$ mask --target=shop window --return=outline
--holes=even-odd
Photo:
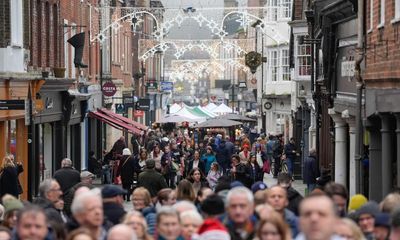
[[[297,63],[298,75],[301,76],[309,76],[311,73],[311,45],[309,44],[301,44],[303,45],[298,45],[297,50]]]
[[[290,79],[290,75],[289,58],[289,50],[287,49],[282,49],[281,52],[281,62],[282,76],[282,80],[285,81],[289,81]]]
[[[271,81],[277,81],[278,79],[278,71],[279,67],[278,60],[278,55],[279,55],[277,50],[273,50],[269,51],[269,59],[270,59],[269,63],[269,67],[271,74]]]

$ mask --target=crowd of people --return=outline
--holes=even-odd
[[[231,239],[287,240],[291,239],[320,240],[339,239],[372,240],[400,239],[400,193],[391,193],[379,203],[369,200],[361,194],[350,196],[345,186],[331,181],[319,181],[320,176],[313,149],[304,164],[305,181],[309,189],[305,197],[293,188],[293,161],[299,153],[292,138],[285,145],[281,136],[260,136],[252,138],[245,134],[237,141],[221,134],[209,134],[197,142],[185,132],[167,136],[160,132],[151,132],[144,137],[131,139],[132,147],[128,149],[124,138],[119,139],[105,156],[98,160],[90,153],[88,170],[80,171],[74,169],[72,161],[66,158],[61,161],[61,168],[54,173],[53,177],[40,183],[38,196],[31,202],[20,200],[22,190],[18,181],[18,174],[23,171],[21,164],[15,162],[11,155],[4,156],[0,172],[0,222],[0,239],[40,240],[44,239],[93,240],[132,240],[136,239],[151,240],[220,240]],[[263,180],[268,173],[276,178],[276,183],[268,187]],[[277,164],[270,172],[272,165],[284,161],[288,165],[288,172],[282,171]],[[101,175],[103,184],[96,185],[93,181],[97,175]]]

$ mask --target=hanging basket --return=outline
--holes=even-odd
[[[65,74],[66,68],[59,67],[55,67],[54,69],[53,67],[54,77],[59,78],[64,78],[65,76]]]

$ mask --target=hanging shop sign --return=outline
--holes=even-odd
[[[133,116],[136,117],[143,117],[144,115],[144,111],[140,110],[135,110]]]
[[[0,100],[0,110],[24,110],[25,108],[25,100]]]
[[[140,98],[136,104],[135,108],[136,110],[149,111],[150,109],[151,102],[150,99],[145,98],[141,98],[141,100]]]
[[[117,87],[116,86],[113,82],[109,81],[105,83],[104,83],[102,87],[102,91],[104,96],[110,97],[114,96],[117,91]]]
[[[158,92],[158,83],[155,81],[148,81],[146,84],[146,88],[148,93],[154,93]]]
[[[130,96],[123,96],[123,104],[125,107],[126,108],[133,108],[135,104],[135,100],[134,97]]]
[[[115,104],[115,111],[117,114],[121,114],[125,113],[125,108],[124,104]]]
[[[173,82],[168,82],[164,81],[162,82],[161,83],[161,91],[172,91],[173,89]]]

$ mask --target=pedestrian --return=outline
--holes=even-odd
[[[298,219],[295,214],[291,211],[287,209],[288,204],[288,200],[287,193],[286,189],[278,185],[275,185],[268,189],[266,201],[269,204],[274,208],[276,212],[278,212],[289,226],[291,231],[292,237],[295,238],[299,232],[298,227]]]
[[[121,177],[122,188],[126,191],[126,194],[123,196],[124,200],[130,201],[131,186],[132,186],[134,180],[135,170],[135,161],[133,157],[129,148],[125,148],[122,155],[123,155],[118,167],[117,173],[117,177]]]
[[[17,217],[18,211],[24,207],[21,201],[13,196],[14,195],[7,194],[3,196],[2,201],[2,202],[4,206],[4,215],[3,220],[1,225],[5,227],[10,230],[14,229],[17,223]]]
[[[157,195],[158,204],[161,206],[171,206],[175,204],[176,202],[176,192],[170,188],[165,188],[161,190],[160,190]]]
[[[95,177],[96,176],[92,173],[88,171],[82,171],[80,174],[80,179],[81,183],[91,186],[93,185],[93,181]]]
[[[202,187],[196,194],[196,199],[194,203],[197,208],[200,209],[200,206],[203,201],[210,195],[213,194],[213,190],[208,187]]]
[[[207,180],[209,185],[212,190],[214,190],[216,185],[217,185],[218,179],[222,176],[222,172],[221,172],[219,164],[217,162],[213,162],[211,165],[211,168],[207,175]]]
[[[64,193],[68,192],[71,187],[80,182],[80,172],[73,168],[71,159],[65,158],[61,160],[61,168],[54,173],[53,177],[59,184],[63,193]]]
[[[134,230],[128,226],[124,224],[120,224],[113,226],[109,231],[109,232],[107,236],[107,240],[137,240],[136,234]]]
[[[18,185],[19,183],[18,176],[22,171],[23,173],[23,167],[21,163],[15,163],[10,155],[6,155],[8,156],[3,157],[2,162],[0,169],[0,198],[6,194],[10,194],[18,198],[21,191],[19,190]]]
[[[206,187],[208,187],[208,183],[202,171],[198,168],[195,168],[191,170],[188,175],[187,180],[189,180],[192,184],[193,189],[196,195],[196,197],[198,192],[201,188]]]
[[[149,159],[151,159],[155,161],[155,169],[159,172],[161,172],[161,159],[164,153],[161,151],[160,146],[159,144],[155,144],[153,148],[153,152],[152,150],[149,156]]]
[[[144,170],[146,161],[147,160],[149,159],[148,153],[146,149],[144,148],[142,148],[139,153],[138,157],[136,158],[135,159],[135,171],[138,176],[143,170]]]
[[[91,150],[90,152],[89,150],[88,163],[88,171],[92,172],[93,173],[98,177],[101,171],[101,163],[96,159],[95,152]]]
[[[61,219],[62,219],[64,224],[68,222],[69,220],[68,216],[67,215],[64,210],[64,201],[63,199],[59,199],[54,205],[56,210],[59,212]]]
[[[153,235],[155,230],[156,220],[156,210],[153,204],[152,203],[151,196],[148,190],[142,187],[139,187],[134,190],[132,194],[132,201],[134,210],[141,212],[145,218],[148,228],[148,234]]]
[[[181,235],[181,230],[180,219],[177,211],[170,207],[163,206],[158,212],[157,214],[156,239],[157,240],[183,240],[182,236]]]
[[[201,215],[196,211],[190,210],[192,211],[186,211],[180,214],[180,219],[182,232],[181,234],[184,240],[191,240],[197,233],[199,229],[203,222],[203,219]]]
[[[324,188],[325,193],[330,197],[331,197],[336,207],[338,216],[342,217],[346,217],[347,213],[348,191],[344,185],[333,182],[329,182]]]
[[[175,179],[179,168],[179,164],[174,161],[176,160],[172,157],[172,153],[170,152],[170,148],[167,144],[164,149],[164,153],[161,159],[161,161],[162,171],[161,171],[165,178],[168,186],[173,189],[175,188],[175,183],[176,183]]]
[[[126,147],[125,138],[124,136],[121,136],[114,144],[111,151],[115,154],[114,159],[120,159],[118,158],[122,157],[123,149],[127,148]]]
[[[247,167],[240,159],[239,155],[232,155],[231,161],[232,165],[230,172],[232,181],[237,181],[241,182],[244,186],[250,187],[251,186],[250,183],[249,172]]]
[[[107,185],[102,188],[101,193],[103,201],[103,208],[104,216],[115,225],[120,223],[126,212],[123,205],[124,198],[127,194],[127,191],[118,186],[114,185]]]
[[[130,227],[135,231],[137,239],[140,240],[150,240],[154,239],[148,234],[147,224],[145,219],[141,213],[137,211],[133,210],[134,211],[131,211],[126,214],[122,223]]]
[[[75,228],[83,227],[88,229],[97,239],[105,239],[107,234],[108,229],[111,225],[105,224],[103,227],[104,219],[103,206],[102,201],[101,194],[99,189],[96,188],[91,190],[78,194],[74,199],[71,206],[73,217],[77,224]]]
[[[109,152],[105,154],[102,163],[102,184],[111,184],[111,162],[115,161],[114,160],[114,153],[111,149]]]
[[[292,211],[297,217],[299,213],[298,210],[300,203],[303,199],[303,196],[296,190],[292,187],[292,176],[288,173],[279,173],[277,179],[277,181],[278,185],[286,189],[289,203],[288,204],[287,209],[291,211]]]
[[[254,184],[255,182],[262,181],[263,179],[264,171],[263,173],[262,166],[264,165],[259,165],[259,163],[257,160],[258,156],[257,153],[251,153],[251,156],[248,163],[246,165],[249,177],[249,181],[248,185],[250,186]],[[261,159],[261,163],[263,163],[262,161]]]
[[[260,222],[258,227],[257,234],[258,240],[290,240],[292,239],[289,227],[288,226],[285,222],[281,215],[277,214],[279,213],[271,212],[267,219],[263,220]]]
[[[176,190],[177,201],[188,200],[186,201],[194,202],[196,198],[196,194],[193,187],[191,182],[185,179],[181,181],[180,181]]]
[[[217,148],[216,153],[216,159],[218,163],[222,168],[225,171],[229,168],[230,162],[231,153],[230,155],[230,149],[227,148],[225,140],[221,140]]]
[[[139,174],[138,181],[138,186],[146,188],[149,191],[152,198],[155,198],[160,190],[168,187],[164,177],[157,171],[155,169],[155,165],[156,167],[155,161],[151,159],[150,159],[146,161],[146,167],[143,172]]]
[[[299,227],[301,232],[296,238],[296,240],[322,239],[327,240],[341,240],[341,238],[335,234],[335,227],[337,220],[335,208],[333,201],[325,195],[310,195],[301,202],[299,211],[300,215],[299,220]]]
[[[310,149],[309,152],[309,156],[305,159],[304,163],[303,176],[304,181],[307,185],[307,192],[310,193],[316,188],[317,180],[317,179],[320,175],[319,166],[318,168],[316,157],[316,150],[314,149]]]
[[[248,144],[244,144],[242,148],[242,150],[239,154],[240,160],[241,163],[245,164],[249,161],[251,152],[250,151],[250,145]]]
[[[88,229],[84,228],[79,228],[74,230],[69,233],[66,240],[97,240],[96,238]]]
[[[199,169],[203,175],[205,175],[204,174],[206,170],[204,161],[200,159],[200,155],[199,151],[194,151],[193,158],[190,162],[189,160],[188,166],[186,170],[186,175],[188,176],[193,169]]]
[[[375,218],[374,227],[374,240],[386,240],[389,238],[390,232],[390,214],[388,213],[378,213]]]
[[[17,217],[17,221],[15,229],[12,239],[22,239],[20,240],[30,239],[41,240],[54,239],[48,229],[48,225],[49,223],[47,219],[46,215],[43,209],[34,205],[30,205],[20,210]]]
[[[290,138],[289,143],[287,143],[284,147],[284,152],[287,158],[288,171],[292,176],[293,174],[293,165],[297,155],[296,147],[294,137]]]
[[[248,188],[244,187],[237,187],[230,190],[226,198],[226,208],[227,214],[222,220],[222,222],[228,230],[232,240],[252,240],[255,236],[257,220],[253,213],[254,213],[254,200],[252,192]]]
[[[281,171],[281,161],[283,153],[283,145],[281,139],[282,138],[278,136],[276,140],[274,141],[273,154],[274,164],[274,168],[273,177],[276,178],[277,178],[278,173]]]
[[[83,171],[80,175],[81,182],[80,182],[72,187],[69,191],[63,194],[64,206],[64,210],[68,217],[71,217],[72,213],[71,212],[71,206],[76,190],[80,188],[81,187],[86,187],[89,189],[95,188],[94,187],[92,183],[94,176],[94,175],[87,171]]]
[[[375,239],[373,234],[374,230],[375,218],[379,213],[380,212],[379,207],[377,203],[373,201],[369,201],[360,208],[357,211],[357,222],[366,239],[369,240]]]
[[[392,212],[398,208],[400,208],[400,193],[394,192],[389,194],[379,203],[381,211],[387,213],[391,214]]]
[[[206,151],[202,156],[201,159],[204,161],[205,165],[205,173],[208,173],[210,171],[211,167],[211,166],[215,161],[216,163],[216,158],[211,146],[207,146]]]
[[[46,214],[47,219],[50,224],[58,224],[62,225],[64,223],[59,211],[56,209],[54,204],[60,200],[63,193],[59,184],[56,179],[46,179],[40,183],[39,188],[39,197],[34,200],[33,203],[43,208]]]
[[[360,229],[354,221],[347,218],[341,218],[336,222],[335,227],[334,225],[336,235],[345,239],[363,240],[365,239]]]

